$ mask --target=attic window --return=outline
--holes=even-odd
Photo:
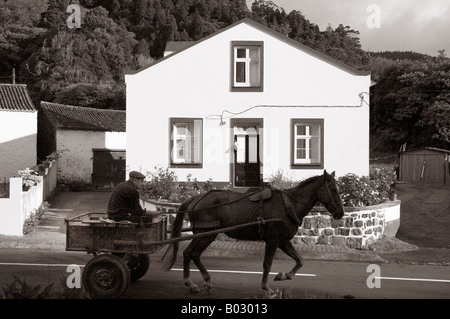
[[[263,92],[263,42],[259,41],[232,41],[231,64],[232,68],[231,75],[231,91],[237,92],[239,91],[250,92],[248,91]]]

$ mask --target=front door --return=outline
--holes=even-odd
[[[118,151],[103,149],[93,149],[93,164],[92,183],[96,189],[101,188],[113,188],[121,182],[125,181],[126,175],[126,170],[125,159],[126,155],[125,151],[117,150]]]
[[[261,186],[261,172],[260,149],[260,140],[259,127],[258,123],[239,123],[234,126],[234,186],[241,187],[257,187]]]

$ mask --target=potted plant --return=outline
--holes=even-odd
[[[31,186],[35,186],[39,181],[40,183],[39,175],[38,173],[28,168],[24,169],[26,170],[19,170],[18,173],[19,175],[22,179],[22,187],[23,191],[28,191],[28,190]]]

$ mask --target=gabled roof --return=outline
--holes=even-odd
[[[4,111],[27,112],[33,112],[37,111],[32,102],[25,84],[0,84],[0,110]]]
[[[73,106],[41,101],[41,110],[45,113],[55,126],[58,129],[72,130],[95,131],[126,132],[126,111],[101,109]]]
[[[245,23],[262,32],[266,33],[279,40],[284,42],[317,58],[351,74],[356,75],[370,75],[370,71],[361,71],[354,68],[323,53],[307,46],[282,34],[248,18],[244,18],[208,36],[197,41],[185,42],[181,45],[184,47],[180,50],[164,57],[158,60],[152,64],[139,70],[135,70],[125,73],[131,75],[138,73],[178,54],[191,47],[209,39],[215,36],[239,25]]]

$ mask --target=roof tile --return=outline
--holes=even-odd
[[[0,84],[0,110],[12,111],[27,112],[33,112],[37,111],[29,95],[25,84]]]
[[[90,131],[101,131],[124,132],[126,131],[126,115],[125,111],[119,110],[100,109],[66,105],[41,101],[41,107],[42,111],[47,114],[49,118],[56,127],[60,129],[66,129]]]

